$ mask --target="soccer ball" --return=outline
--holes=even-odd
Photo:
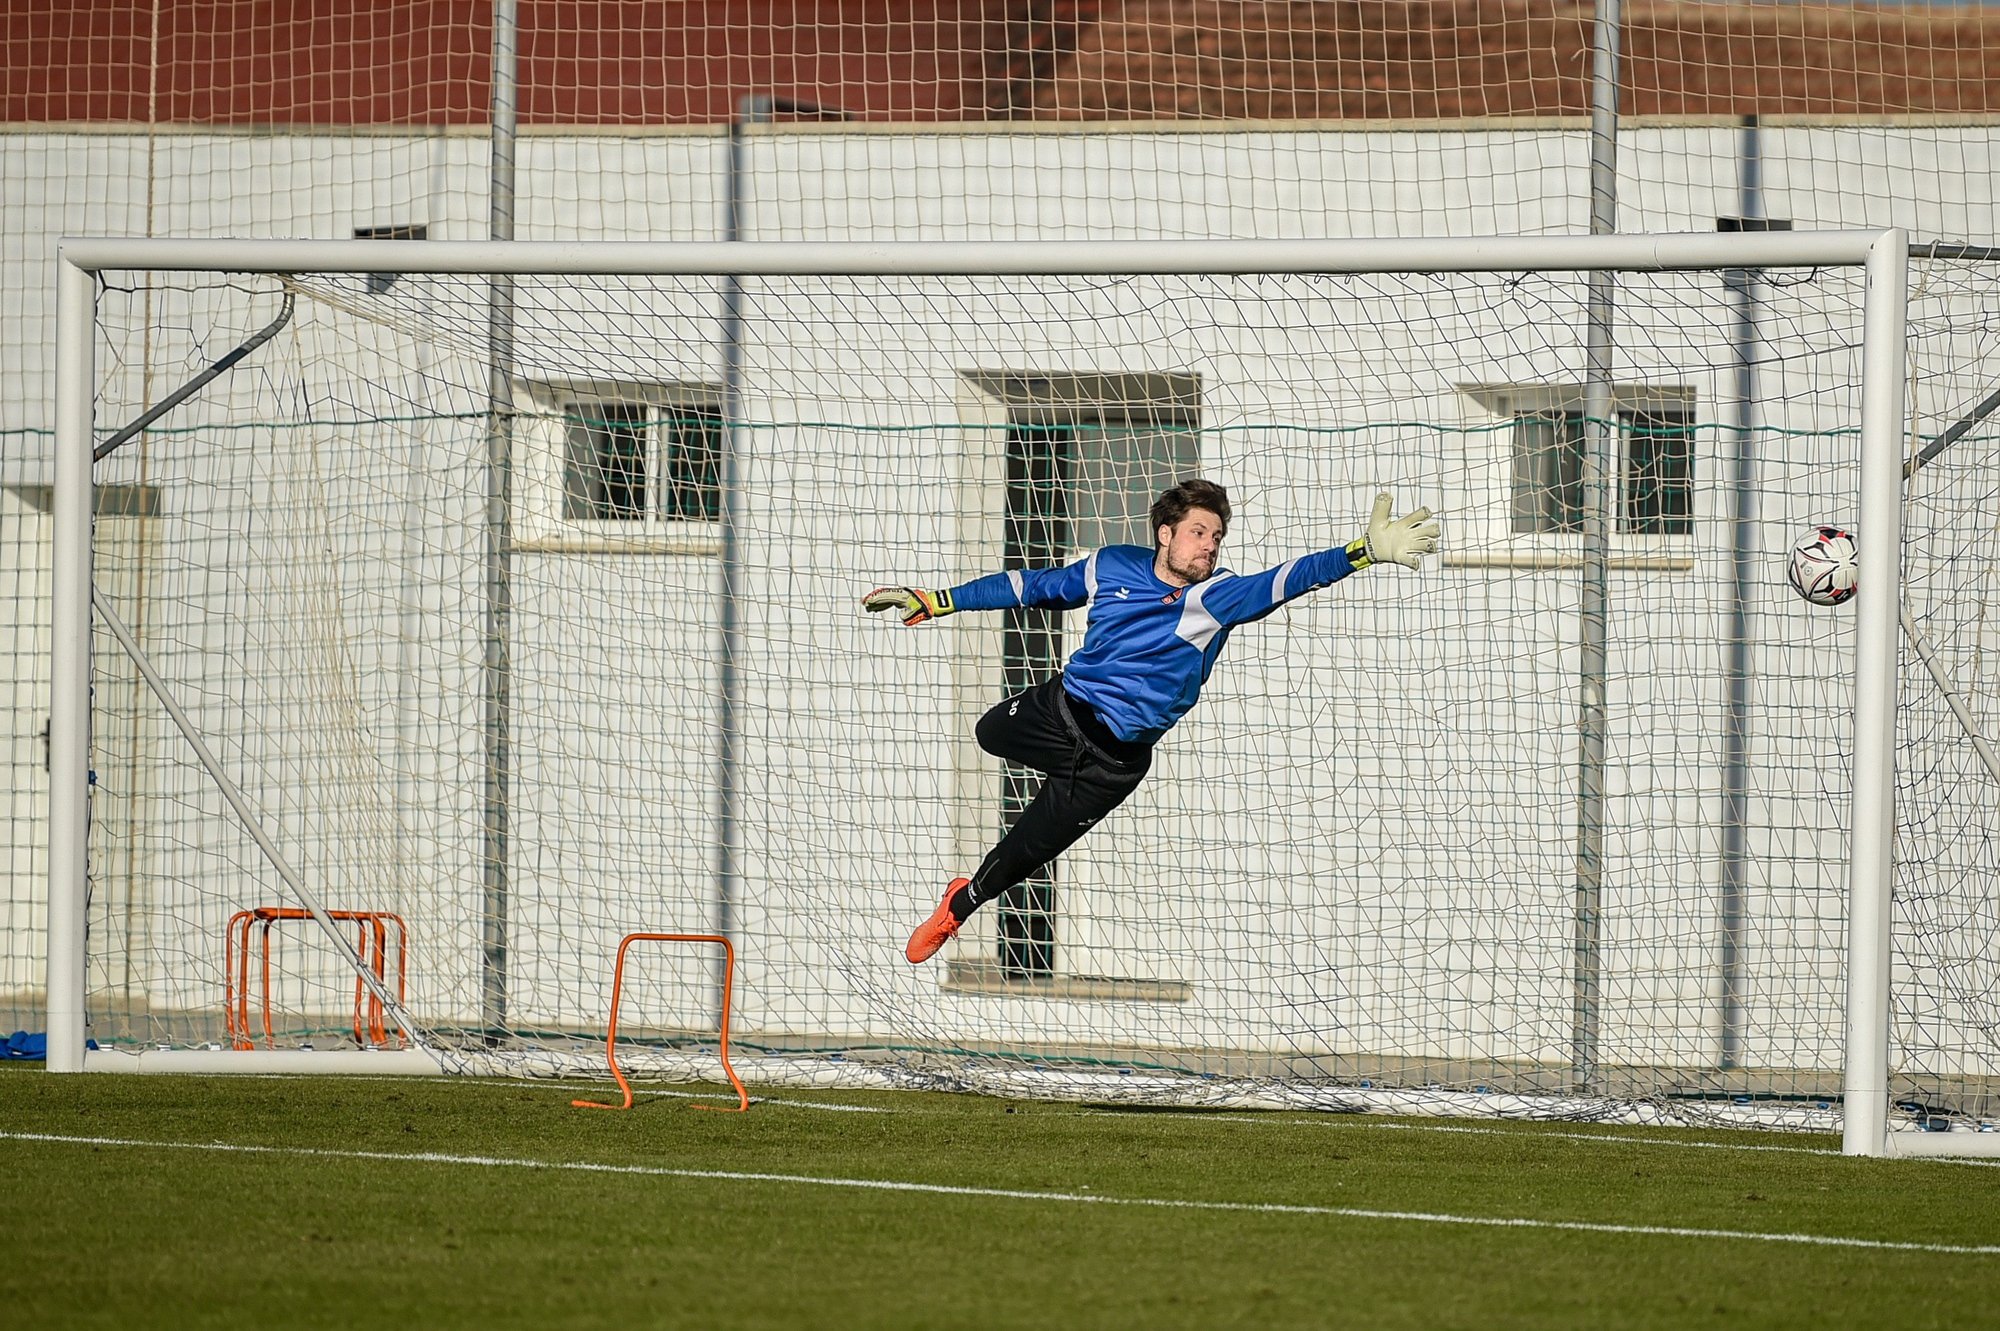
[[[1810,529],[1792,548],[1787,579],[1798,594],[1811,603],[1824,606],[1838,605],[1853,598],[1857,591],[1858,571],[1858,553],[1855,536],[1837,527],[1822,525]]]

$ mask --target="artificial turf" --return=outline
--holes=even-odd
[[[0,1309],[17,1326],[460,1327],[1766,1327],[1875,1322],[1900,1329],[2000,1322],[2000,1171],[1971,1163],[1845,1159],[1825,1137],[1291,1114],[1149,1113],[927,1093],[772,1091],[746,1115],[698,1112],[685,1086],[617,1115],[571,1108],[577,1087],[473,1081],[57,1076],[18,1066],[0,1071]],[[1946,1250],[1808,1242],[1842,1238]]]

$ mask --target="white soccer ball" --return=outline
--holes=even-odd
[[[1810,529],[1792,548],[1787,579],[1798,594],[1811,603],[1824,606],[1838,605],[1854,597],[1858,589],[1858,553],[1855,536],[1835,526],[1822,525]]]

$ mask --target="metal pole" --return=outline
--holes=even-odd
[[[1731,479],[1733,573],[1729,617],[1723,745],[1723,797],[1719,905],[1719,1067],[1725,1070],[1740,1067],[1743,1055],[1743,943],[1746,914],[1747,819],[1750,655],[1749,605],[1756,580],[1756,372],[1760,338],[1757,317],[1759,271],[1746,268],[1727,271],[1723,277],[1734,311],[1735,397],[1734,456]],[[1740,134],[1739,207],[1743,228],[1750,231],[1764,216],[1761,170],[1761,139],[1757,116],[1745,116]]]
[[[1904,473],[1906,477],[1932,461],[2000,407],[2000,390],[1995,390],[1947,429],[1928,442],[1916,455],[1905,464]]]
[[[1600,270],[1588,278],[1582,488],[1584,509],[1580,622],[1577,811],[1573,920],[1572,1083],[1579,1092],[1597,1090],[1601,1021],[1601,920],[1607,715],[1608,567],[1617,477],[1619,439],[1612,388],[1615,277]],[[1618,110],[1619,0],[1599,0],[1593,27],[1593,72],[1591,96],[1591,232],[1605,236],[1616,231],[1616,145]]]
[[[715,933],[734,938],[741,863],[741,807],[742,627],[741,610],[743,574],[740,545],[742,458],[748,439],[744,424],[742,282],[740,275],[724,274],[722,282],[722,320],[723,453],[718,470],[720,491],[721,592],[717,780],[717,839]],[[746,94],[729,126],[724,229],[725,244],[735,245],[744,240],[747,185],[745,128],[768,122],[772,105],[767,97]],[[726,960],[719,963],[713,982],[712,1005],[719,1019],[727,1021],[729,978]]]
[[[51,701],[49,761],[51,770],[47,990],[47,1069],[52,1072],[82,1072],[86,1040],[87,852],[90,786],[90,602],[93,496],[91,452],[94,370],[94,275],[59,257],[53,508]]]
[[[1868,261],[1863,364],[1859,522],[1861,596],[1857,600],[1853,799],[1847,947],[1847,1057],[1843,1096],[1843,1153],[1879,1156],[1887,1151],[1892,845],[1900,567],[1908,263],[1907,236],[1896,228],[1879,237]]]
[[[510,634],[511,604],[511,431],[515,293],[513,276],[498,273],[491,278],[484,577],[483,674],[484,799],[483,804],[481,1021],[489,1039],[496,1039],[508,1020],[508,967],[511,679]],[[493,13],[491,112],[490,240],[511,242],[514,233],[517,108],[517,29],[515,0],[496,0]]]
[[[280,310],[272,321],[119,430],[93,450],[92,462],[103,460],[132,440],[154,422],[189,398],[214,379],[227,372],[273,336],[289,322],[295,309],[296,293],[290,286],[283,290]]]
[[[1867,260],[1878,230],[1719,235],[1711,233],[1259,240],[865,242],[861,241],[625,242],[308,240],[70,237],[61,242],[71,262],[85,269],[143,268],[165,271],[364,273],[737,276],[915,276],[1056,275],[1656,271],[1744,266],[1777,267],[1860,266]]]

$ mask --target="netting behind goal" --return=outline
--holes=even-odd
[[[1621,275],[1610,418],[1586,418],[1583,275],[745,279],[733,353],[719,279],[515,278],[512,357],[495,411],[486,277],[294,277],[292,320],[235,372],[98,468],[127,500],[98,518],[95,581],[297,871],[365,945],[376,921],[396,922],[376,961],[429,1042],[469,1069],[600,1070],[613,952],[626,932],[728,930],[740,946],[734,1037],[751,1078],[849,1078],[1104,1097],[1607,1114],[1632,1106],[1819,1123],[1841,1087],[1853,610],[1809,607],[1784,584],[1786,549],[1806,525],[1855,521],[1862,276],[1831,270],[1762,273],[1747,337],[1730,274]],[[1144,511],[1162,486],[1197,473],[1227,484],[1237,509],[1223,563],[1246,573],[1351,539],[1379,489],[1440,512],[1444,551],[1422,571],[1371,569],[1235,633],[1196,710],[1164,740],[1137,795],[922,969],[900,947],[951,876],[971,871],[1033,786],[974,745],[972,722],[1009,690],[1047,677],[1082,639],[1082,612],[965,614],[911,631],[861,613],[859,595],[880,583],[937,586],[1149,538]],[[299,906],[113,640],[95,643],[89,995],[93,1037],[109,1046],[393,1043],[313,922],[240,913]],[[1902,1094],[1982,1114],[1996,1058],[1992,784],[1957,717],[1915,660],[1905,671],[1893,1064]],[[1976,721],[1991,715],[1992,451],[1975,428],[1914,480],[1907,547],[1913,613]],[[113,277],[100,295],[100,425],[134,416],[166,365],[203,366],[277,309],[277,278]],[[1987,393],[2000,289],[1978,268],[1930,264],[1912,307],[1913,412],[1940,430]],[[665,948],[628,975],[621,1062],[668,1074],[712,1068],[714,958]],[[1614,458],[1601,800],[1580,799],[1579,744],[1594,665],[1580,644],[1585,448],[1602,434]],[[1754,365],[1754,405],[1740,414],[1740,362]]]

